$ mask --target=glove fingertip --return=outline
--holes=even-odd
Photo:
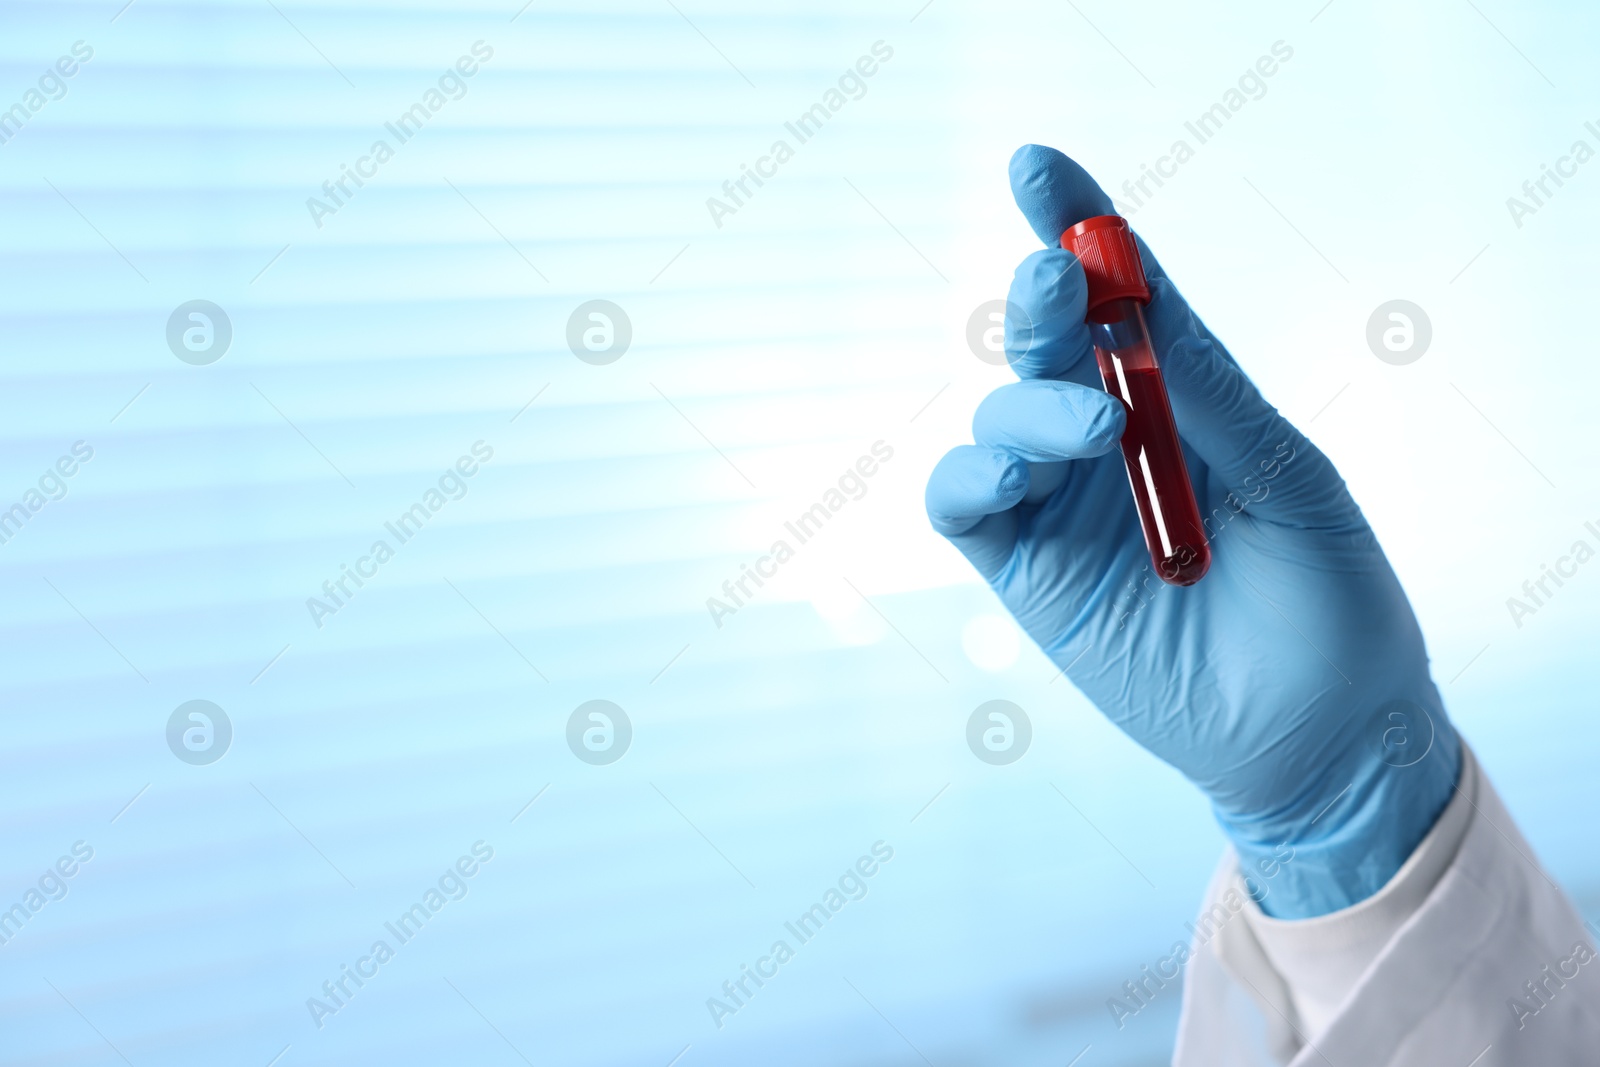
[[[1094,180],[1081,166],[1057,149],[1028,143],[1017,150],[1009,162],[1009,176],[1015,200],[1037,235],[1047,246],[1058,246],[1061,232],[1085,218],[1113,213],[1111,201]]]
[[[1100,446],[1102,453],[1109,451],[1119,443],[1126,428],[1126,411],[1122,403],[1110,394],[1092,389],[1085,389],[1064,395],[1077,409],[1076,415],[1083,422],[1086,443]]]
[[[1077,258],[1067,250],[1057,248],[1036,251],[1025,258],[1017,268],[1008,293],[1004,337],[1006,359],[1022,378],[1039,377],[1052,368],[1058,370],[1075,361],[1089,336],[1084,321],[1088,290]]]
[[[1026,495],[1029,482],[1028,466],[1025,461],[1003,452],[974,445],[964,445],[953,449],[940,460],[931,475],[925,491],[925,506],[934,529],[948,537],[965,532],[987,515],[1009,509]]]

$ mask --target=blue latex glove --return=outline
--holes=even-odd
[[[1125,410],[1103,390],[1091,349],[1083,271],[1057,241],[1063,230],[1087,217],[1113,213],[1112,202],[1085,171],[1057,150],[1029,145],[1015,153],[1010,170],[1015,200],[1048,249],[1029,255],[1017,270],[1008,298],[1031,318],[1031,332],[1007,321],[1007,355],[1022,381],[994,390],[974,414],[974,445],[957,446],[936,466],[925,495],[932,524],[964,553],[1037,643],[1114,724],[1203,789],[1271,914],[1290,919],[1324,914],[1361,901],[1383,887],[1425,835],[1452,795],[1459,771],[1460,745],[1430,676],[1422,635],[1402,588],[1362,514],[1330,461],[1268,403],[1183,299],[1141,240],[1140,248],[1153,297],[1145,312],[1215,556],[1209,574],[1192,588],[1167,587],[1150,567],[1118,446]]]

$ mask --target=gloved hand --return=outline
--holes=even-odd
[[[1022,381],[996,389],[973,417],[975,445],[958,446],[939,461],[926,491],[931,523],[964,553],[1034,640],[1114,724],[1203,789],[1240,857],[1242,872],[1271,890],[1262,907],[1282,918],[1310,917],[1352,905],[1381,889],[1423,838],[1453,794],[1460,764],[1459,742],[1430,677],[1422,635],[1397,578],[1333,464],[1268,403],[1190,308],[1141,240],[1140,249],[1153,297],[1145,313],[1215,557],[1208,575],[1189,589],[1164,585],[1150,566],[1118,446],[1126,414],[1099,379],[1086,325],[1084,276],[1072,254],[1058,247],[1061,232],[1087,217],[1113,213],[1112,202],[1084,170],[1057,150],[1030,145],[1017,151],[1009,167],[1015,200],[1048,249],[1030,254],[1017,270],[1009,296],[1032,324],[1006,323],[1006,354]]]

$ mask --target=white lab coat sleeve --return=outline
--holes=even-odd
[[[1230,849],[1209,888],[1190,948],[1174,1067],[1563,1067],[1600,1064],[1600,962],[1594,934],[1536,860],[1465,743],[1458,791],[1422,844],[1378,895],[1334,914],[1300,921],[1272,920],[1251,900]],[[1270,893],[1270,878],[1257,877],[1252,884]]]

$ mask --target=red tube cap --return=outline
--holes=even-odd
[[[1126,220],[1118,215],[1103,215],[1089,218],[1063,232],[1060,241],[1061,247],[1070,251],[1078,258],[1084,269],[1088,292],[1088,310],[1093,309],[1110,301],[1130,297],[1148,304],[1150,292],[1136,243]]]

